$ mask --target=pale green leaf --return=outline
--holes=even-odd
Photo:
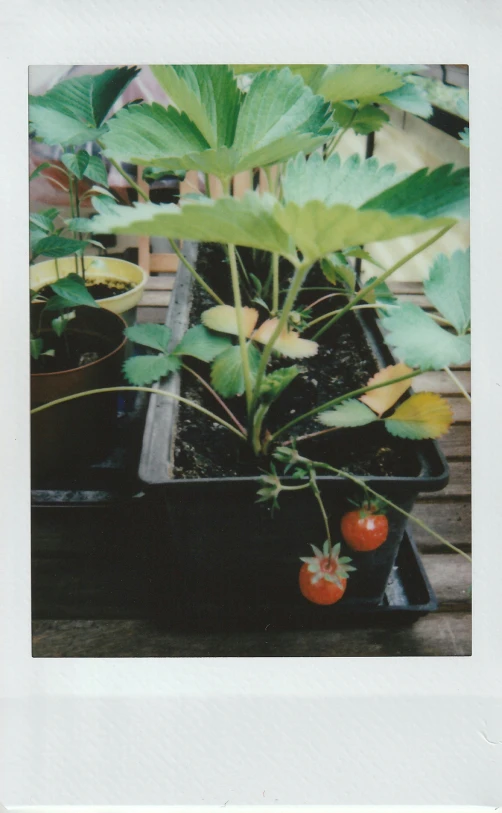
[[[87,126],[80,121],[69,117],[58,111],[33,102],[30,106],[30,120],[35,132],[46,144],[54,146],[74,146],[83,144],[89,141],[99,139],[105,132],[106,127],[96,128]]]
[[[425,294],[436,308],[455,329],[458,334],[465,333],[470,324],[470,252],[468,248],[466,251],[457,250],[450,258],[443,254],[437,255],[430,270],[428,279],[424,284]]]
[[[314,95],[299,76],[295,76],[286,68],[279,71],[264,71],[255,78],[248,93],[245,97],[238,118],[233,147],[238,156],[237,172],[286,160],[301,151],[312,151],[330,137],[334,128],[329,123],[329,107],[320,96]]]
[[[327,65],[303,64],[241,64],[239,65],[232,65],[232,69],[236,75],[249,74],[251,75],[259,73],[265,70],[273,70],[288,67],[293,74],[301,76],[305,83],[316,93],[320,81],[327,68]]]
[[[128,339],[139,345],[151,348],[163,352],[167,352],[168,347],[171,337],[172,330],[165,325],[144,323],[146,324],[136,324],[126,328],[124,332]]]
[[[469,127],[465,127],[463,131],[459,134],[459,140],[465,147],[469,148],[470,146],[470,140]]]
[[[435,439],[447,432],[453,420],[453,414],[450,406],[444,398],[437,393],[425,392],[415,394],[402,403],[389,418],[385,420],[386,429],[395,436],[417,440],[431,438]]]
[[[30,353],[32,358],[36,360],[39,358],[42,353],[44,344],[43,339],[39,338],[35,338],[31,337],[30,340]]]
[[[37,166],[30,175],[29,177],[29,181],[33,180],[34,179],[40,175],[44,170],[50,168],[52,163],[48,162],[43,162]]]
[[[415,304],[406,302],[381,319],[382,327],[388,332],[385,338],[388,344],[395,349],[397,356],[412,368],[419,367],[423,369],[441,369],[447,366],[463,364],[470,360],[470,336],[459,336],[452,334],[438,325],[431,317]]]
[[[286,233],[278,224],[274,216],[275,198],[269,195],[260,195],[255,192],[248,192],[242,199],[226,198],[215,200],[204,199],[185,203],[181,208],[174,204],[137,204],[133,207],[117,206],[108,213],[104,213],[93,220],[95,233],[145,234],[149,235],[212,242],[231,243],[278,253],[284,256],[290,254],[294,248]]]
[[[68,322],[74,319],[76,315],[75,311],[63,314],[51,320],[51,325],[53,329],[58,337],[62,336],[68,324]]]
[[[324,411],[319,415],[318,420],[324,425],[330,427],[352,427],[363,426],[372,423],[378,419],[374,412],[367,406],[359,401],[354,399],[350,399],[340,404],[334,409]]]
[[[177,355],[187,355],[192,356],[206,362],[210,362],[232,345],[231,340],[225,336],[218,335],[209,330],[203,325],[196,325],[188,330],[183,337],[181,341],[174,350],[173,353]]]
[[[400,87],[403,83],[401,76],[390,68],[382,65],[355,64],[353,65],[345,65],[329,66],[320,83],[317,92],[332,103],[350,100],[371,100]]]
[[[232,147],[238,113],[241,102],[241,94],[230,68],[225,65],[156,65],[151,67],[152,72],[178,110],[184,112],[196,126],[211,148],[223,146]]]
[[[133,356],[126,361],[123,366],[123,371],[127,380],[134,386],[147,386],[179,370],[181,363],[179,359],[173,356],[161,355],[145,355],[143,356]]]
[[[430,77],[414,76],[409,76],[408,81],[414,84],[424,92],[431,105],[456,115],[468,121],[469,117],[469,93],[468,89],[445,84],[441,80]]]
[[[65,220],[65,223],[71,231],[75,232],[84,233],[92,233],[93,229],[93,222],[91,218],[85,218],[79,217],[77,218],[72,218],[68,220]]]
[[[104,136],[105,154],[116,161],[147,165],[165,169],[173,169],[198,168],[192,164],[189,156],[209,149],[209,145],[194,123],[184,113],[180,113],[173,105],[166,109],[158,103],[148,104],[131,105],[122,109],[108,122],[109,132]]]
[[[84,175],[92,181],[106,187],[108,186],[108,175],[107,170],[100,156],[94,155],[90,155]]]
[[[440,217],[427,220],[423,218],[410,215],[394,217],[383,211],[365,211],[342,205],[328,207],[320,201],[313,200],[300,207],[292,202],[276,210],[276,220],[284,232],[288,234],[307,259],[314,261],[335,251],[359,244],[389,240],[451,225],[456,221],[452,218]]]
[[[427,119],[431,116],[433,111],[426,92],[423,88],[411,82],[407,82],[401,87],[384,94],[384,98],[393,106],[400,109],[423,118]]]
[[[245,389],[240,346],[236,345],[230,347],[216,358],[212,365],[211,374],[211,383],[218,393],[224,397],[233,397],[242,394]],[[247,348],[252,381],[254,382],[258,369],[260,361],[260,354],[257,348],[248,343]]]
[[[358,208],[385,190],[393,187],[403,179],[403,174],[396,174],[396,164],[388,164],[381,166],[376,158],[362,159],[357,153],[342,162],[337,152],[325,161],[320,154],[316,153],[307,158],[299,154],[295,159],[288,162],[283,178],[283,192],[285,203],[291,202],[302,205],[312,200],[321,200],[328,206],[338,203],[343,203]]]
[[[80,150],[75,153],[64,153],[61,158],[62,162],[70,172],[80,180],[83,178],[89,161],[89,153],[84,150]]]

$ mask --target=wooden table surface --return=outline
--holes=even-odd
[[[460,555],[451,552],[417,526],[413,526],[413,533],[425,568],[439,603],[439,610],[407,626],[358,628],[302,632],[268,631],[229,633],[184,633],[161,629],[147,618],[113,617],[113,609],[103,619],[90,612],[82,619],[74,609],[68,616],[65,602],[59,618],[46,615],[42,602],[38,601],[37,619],[33,623],[33,656],[38,657],[205,657],[237,656],[400,656],[404,655],[445,656],[471,654],[470,563]],[[450,484],[442,492],[425,495],[417,501],[414,513],[463,550],[469,551],[471,539],[470,432],[470,404],[458,391],[446,372],[431,372],[414,379],[414,389],[436,391],[447,395],[454,409],[455,423],[441,444],[450,464]],[[57,590],[58,567],[65,568],[74,560],[79,543],[78,533],[68,534],[64,521],[54,524],[49,517],[45,524],[37,521],[33,526],[33,582],[35,591]],[[163,323],[173,283],[172,264],[164,258],[159,265],[166,270],[151,275],[137,315],[140,322]],[[113,566],[105,545],[100,551],[102,564],[98,578],[90,573],[85,557],[75,564],[79,591],[87,592],[87,607],[93,607],[93,591],[106,590],[107,569]],[[403,299],[428,307],[421,284],[413,283],[395,283],[394,289]],[[466,389],[470,391],[470,370],[467,365],[454,371]],[[104,533],[103,529],[93,529],[83,521],[80,551],[90,535]]]

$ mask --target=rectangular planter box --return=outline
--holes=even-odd
[[[172,476],[178,402],[167,398],[152,395],[148,410],[139,473],[140,478],[146,485],[153,527],[159,530],[148,539],[152,545],[153,579],[158,584],[157,607],[159,613],[204,625],[210,617],[226,625],[232,620],[261,619],[277,613],[289,618],[292,624],[315,623],[322,615],[346,612],[349,606],[376,605],[382,600],[405,530],[406,518],[397,511],[389,511],[389,533],[387,541],[376,551],[359,554],[342,547],[342,553],[351,556],[357,571],[351,574],[342,603],[326,608],[309,604],[300,594],[298,584],[300,557],[310,555],[309,543],[320,545],[326,534],[311,491],[280,494],[280,510],[271,517],[269,507],[255,503],[259,477],[235,477],[176,481]],[[448,464],[435,442],[423,441],[412,445],[419,474],[414,477],[365,477],[369,485],[409,513],[419,492],[441,490],[448,482]],[[341,476],[321,476],[318,480],[328,513],[334,541],[340,541],[337,531],[342,514],[348,510],[347,499],[359,496],[353,485]],[[171,328],[173,347],[188,328],[192,277],[180,263],[166,323]],[[380,366],[396,363],[383,340],[373,313],[366,312],[361,322],[367,340]],[[176,373],[161,388],[177,395],[180,391],[180,376]],[[196,262],[197,246],[188,242],[184,249],[191,264]]]

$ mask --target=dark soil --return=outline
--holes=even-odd
[[[365,385],[379,367],[355,314],[349,313],[321,337],[319,353],[314,358],[297,361],[303,371],[282,394],[270,410],[266,419],[266,427],[273,432],[298,415],[332,399]],[[381,423],[365,427],[340,429],[315,439],[302,441],[298,450],[314,459],[324,461],[358,475],[390,476],[416,476],[420,469],[415,443],[390,436]],[[268,460],[256,458],[245,444],[224,428],[187,406],[181,405],[178,419],[174,474],[179,479],[238,476],[255,476],[270,464]],[[228,263],[219,246],[211,245],[200,246],[197,269],[226,302],[232,302]],[[188,373],[182,372],[182,394],[229,420],[212,396]],[[199,286],[194,286],[190,325],[198,323],[202,311],[215,304]],[[283,441],[318,431],[324,427],[314,417],[298,424],[282,437]],[[245,249],[239,249],[246,268],[264,280],[268,268],[263,268],[262,258]],[[227,400],[228,406],[245,426],[244,396]],[[306,283],[310,287],[327,287],[327,282],[319,269],[312,269]],[[311,303],[323,295],[323,291],[304,291],[296,307]],[[189,365],[209,381],[209,365],[191,361]],[[316,308],[316,316],[342,304],[343,300],[337,299],[335,307],[331,299]],[[292,365],[292,360],[276,358],[269,368]],[[304,333],[307,339],[315,330]],[[264,310],[259,321],[267,316]]]
[[[86,282],[86,288],[96,301],[103,299],[117,296],[131,290],[135,286],[127,282],[121,282],[114,279],[106,279],[98,283]],[[42,297],[49,299],[55,294],[49,285],[46,285],[37,292]]]

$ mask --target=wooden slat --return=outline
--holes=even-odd
[[[194,170],[191,170],[186,173],[185,179],[180,183],[180,196],[188,194],[198,193],[200,191],[199,184],[198,172]]]
[[[137,323],[146,323],[163,324],[166,316],[166,307],[143,307],[139,306],[137,312]]]
[[[448,397],[448,401],[453,411],[454,421],[457,422],[470,422],[471,418],[471,405],[463,396],[453,397]]]
[[[440,501],[447,501],[452,499],[470,499],[471,493],[471,466],[470,461],[452,461],[449,463],[450,471],[450,483],[446,488],[438,492],[434,492],[429,495],[429,500]]]
[[[171,273],[164,273],[157,276],[150,276],[147,282],[145,290],[150,291],[157,291],[172,290],[175,282],[175,274]]]
[[[242,198],[245,192],[252,189],[252,172],[250,170],[239,173],[233,177],[233,196],[236,198]]]
[[[33,657],[214,657],[243,656],[258,657],[283,656],[287,657],[314,656],[342,657],[355,656],[454,656],[471,654],[471,616],[466,612],[432,615],[417,621],[414,625],[394,628],[321,631],[302,633],[275,631],[230,635],[223,633],[185,635],[157,629],[146,621],[34,621],[33,626]]]
[[[162,308],[167,308],[169,304],[171,296],[171,292],[167,290],[145,290],[140,303],[140,308],[149,307]]]
[[[435,592],[442,612],[453,610],[468,610],[471,604],[470,589],[472,582],[471,563],[459,554],[453,553],[436,553],[422,555],[422,562]]]
[[[455,395],[459,394],[459,389],[447,373],[441,370],[428,372],[421,375],[414,379],[412,383],[413,389],[417,391],[428,391],[440,393],[446,395]],[[470,393],[471,379],[470,371],[458,371],[455,374],[466,390]]]
[[[168,272],[175,273],[179,262],[178,257],[173,253],[155,253],[150,255],[150,272]]]
[[[471,452],[471,428],[469,424],[461,424],[457,425],[453,424],[447,434],[440,439],[440,444],[443,451],[449,460],[459,458],[470,458]]]
[[[209,190],[211,198],[215,199],[220,198],[223,194],[223,187],[220,179],[210,174],[209,179]]]
[[[470,501],[454,502],[438,504],[424,498],[417,501],[413,509],[413,515],[424,522],[449,541],[463,550],[469,550],[471,546],[472,532],[472,526],[471,505]],[[409,526],[420,551],[430,553],[436,552],[443,553],[447,550],[445,546],[412,521]]]

